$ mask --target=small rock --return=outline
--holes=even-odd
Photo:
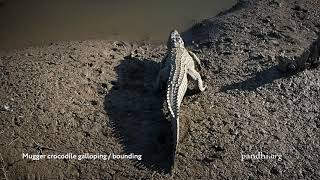
[[[272,5],[274,5],[278,7],[281,7],[282,5],[280,1],[281,0],[273,0],[269,3]]]
[[[238,135],[239,133],[240,132],[236,129],[229,128],[229,134],[232,135]]]
[[[267,56],[268,61],[274,62],[276,60],[275,57],[276,56],[270,55]]]
[[[278,42],[280,41],[274,40],[269,41],[275,46],[279,46],[280,43]]]
[[[20,126],[22,125],[24,121],[23,120],[23,116],[17,116],[19,117],[15,117],[13,120],[15,125]]]
[[[10,106],[8,105],[4,105],[3,108],[5,111],[10,111]]]
[[[264,58],[264,55],[260,52],[256,51],[252,51],[249,55],[250,59],[260,59]]]
[[[90,104],[94,106],[98,105],[98,101],[93,100],[89,102],[92,103]]]
[[[88,60],[93,61],[95,60],[95,55],[90,55],[88,58]],[[90,67],[91,67],[91,66],[90,65]]]
[[[284,37],[285,36],[278,31],[274,30],[267,32],[267,35],[270,37],[279,39]]]
[[[262,175],[267,175],[268,173],[268,168],[263,164],[259,164],[258,167],[258,173]]]
[[[274,168],[271,168],[270,173],[273,174],[277,175],[281,173],[279,171],[276,167],[272,167]]]
[[[135,51],[131,51],[129,56],[132,58],[137,57],[138,57],[141,55],[139,54],[137,49],[133,50]]]
[[[266,24],[271,22],[270,16],[269,16],[262,20],[263,23],[267,23]]]
[[[98,86],[97,91],[99,95],[104,95],[107,91],[108,90],[100,86]]]
[[[304,13],[308,12],[308,10],[300,5],[295,5],[293,9],[292,7],[293,10],[298,11],[304,12]]]
[[[230,37],[225,37],[224,40],[226,42],[230,42],[231,43],[232,42],[232,38]]]
[[[76,61],[76,59],[73,55],[69,55],[69,58],[75,61]]]
[[[61,114],[65,114],[66,112],[64,108],[63,108],[59,110],[60,115]]]
[[[215,151],[225,151],[225,148],[221,145],[215,145],[214,147]]]

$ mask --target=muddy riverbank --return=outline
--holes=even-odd
[[[184,33],[188,48],[194,51],[203,62],[201,74],[208,89],[203,93],[185,97],[181,108],[182,138],[176,160],[176,166],[171,176],[169,172],[168,124],[162,112],[162,95],[152,91],[152,84],[155,80],[159,63],[165,53],[165,46],[145,43],[132,43],[120,41],[79,41],[55,43],[42,47],[33,47],[5,52],[1,52],[0,71],[0,168],[0,177],[10,179],[24,178],[107,179],[246,179],[320,179],[320,163],[320,70],[318,66],[297,72],[283,72],[278,67],[278,56],[284,52],[287,57],[300,57],[305,49],[318,37],[320,32],[319,1],[306,0],[304,1],[259,0],[255,1],[243,1],[229,10],[195,25]],[[30,154],[57,155],[71,153],[75,155],[88,155],[81,158],[49,159],[34,160],[23,158],[26,153]],[[118,159],[115,155],[131,155],[131,159]],[[99,159],[91,160],[89,155],[101,155]],[[138,155],[142,155],[142,161],[138,160]]]

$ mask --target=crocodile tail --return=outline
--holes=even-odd
[[[178,116],[171,121],[173,136],[173,149],[174,147],[173,151],[174,155],[176,154],[179,141],[179,126],[180,128],[179,123],[180,123],[179,120],[179,116]]]
[[[172,118],[171,120],[171,124],[173,141],[172,148],[173,148],[172,151],[172,169],[174,169],[175,163],[175,158],[177,151],[179,140],[179,116],[175,117],[177,118]]]

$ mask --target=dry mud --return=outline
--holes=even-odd
[[[317,66],[294,72],[282,72],[278,65],[279,55],[284,52],[288,57],[297,58],[302,56],[304,50],[312,44],[318,36],[320,25],[319,0],[291,1],[269,0],[267,1],[242,1],[233,8],[216,17],[205,20],[184,33],[187,47],[195,52],[203,62],[203,67],[200,72],[208,88],[205,92],[198,94],[189,93],[184,99],[181,109],[183,128],[183,135],[176,159],[174,170],[170,174],[170,128],[162,109],[163,93],[153,91],[152,87],[159,68],[158,62],[163,58],[166,49],[164,45],[157,46],[144,43],[135,43],[103,41],[89,41],[53,43],[45,47],[33,47],[1,53],[0,70],[0,167],[0,178],[12,179],[147,179],[320,179],[320,70]],[[47,155],[72,153],[76,155],[88,154],[129,154],[142,155],[142,160],[114,159],[106,160],[50,159],[32,160],[21,157],[23,153]],[[243,155],[256,154],[260,152],[269,155],[281,155],[281,159],[242,159]]]

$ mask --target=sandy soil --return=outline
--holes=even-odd
[[[188,95],[184,100],[181,108],[183,133],[173,172],[170,175],[170,128],[163,112],[163,93],[153,91],[152,85],[156,77],[160,61],[165,53],[165,46],[137,43],[102,41],[63,42],[41,47],[33,47],[0,53],[0,168],[0,177],[7,179],[50,179],[209,179],[320,179],[320,71],[319,67],[289,73],[280,71],[278,67],[278,56],[284,50],[289,57],[300,57],[305,49],[317,38],[320,31],[320,2],[311,0],[297,1],[266,0],[268,1],[243,1],[230,10],[216,17],[205,20],[184,33],[188,48],[193,50],[203,62],[202,76],[208,88],[204,93]],[[23,158],[23,153],[48,155],[72,153],[76,155],[89,154],[115,155],[128,154],[142,155],[142,160],[127,160],[112,159],[108,160],[48,159],[34,160]],[[281,155],[281,159],[242,159],[243,155],[256,154],[260,152],[269,155]]]

